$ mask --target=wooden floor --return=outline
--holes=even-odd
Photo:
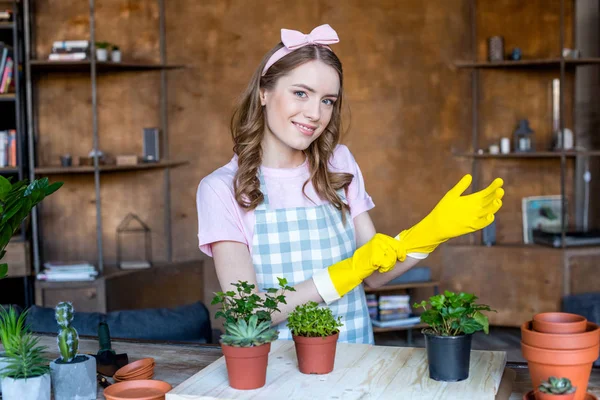
[[[473,337],[472,348],[476,350],[507,351],[507,362],[524,362],[521,352],[520,345],[521,336],[519,328],[510,328],[490,327],[490,335],[486,335],[481,332],[476,333]],[[406,330],[396,332],[375,333],[375,344],[379,345],[404,347],[408,346]],[[424,339],[419,329],[413,329],[412,347],[425,347]]]

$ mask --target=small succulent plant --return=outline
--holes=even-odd
[[[275,329],[271,328],[269,320],[258,323],[258,315],[252,315],[247,323],[244,319],[237,320],[237,323],[225,323],[225,334],[220,337],[223,344],[236,347],[247,347],[258,346],[275,341],[278,337],[279,332]]]
[[[543,381],[538,387],[539,391],[545,393],[550,394],[554,394],[558,395],[574,393],[576,391],[576,387],[573,387],[571,381],[567,378],[558,378],[551,376],[547,381]]]
[[[78,335],[77,331],[74,327],[70,326],[74,316],[74,310],[71,302],[60,302],[55,309],[55,317],[60,329],[57,339],[57,341],[62,361],[68,363],[72,361],[77,356],[78,350]]]

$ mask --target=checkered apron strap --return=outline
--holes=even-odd
[[[286,278],[289,285],[295,285],[311,278],[314,273],[353,255],[355,248],[355,239],[353,223],[349,212],[344,225],[339,210],[329,203],[313,207],[300,207],[280,209],[270,209],[264,178],[259,172],[259,178],[264,200],[255,210],[255,224],[252,245],[252,257],[260,290],[278,286],[278,277]],[[330,306],[334,315],[342,317],[343,326],[340,332],[339,341],[353,343],[373,343],[373,334],[363,287],[360,285]],[[291,339],[291,334],[284,321],[278,325],[279,339]],[[338,193],[342,201],[346,202],[345,192],[341,189]]]

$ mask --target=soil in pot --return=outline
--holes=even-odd
[[[256,389],[264,386],[266,381],[266,373],[268,362],[268,355],[272,344],[268,343],[260,346],[250,347],[235,347],[222,344],[221,346],[225,358],[230,386],[235,389],[246,390]]]
[[[541,382],[551,376],[557,376],[569,378],[573,386],[578,387],[575,396],[575,400],[584,400],[586,395],[587,388],[593,362],[598,358],[599,352],[599,344],[585,349],[571,350],[551,350],[530,346],[521,342],[523,356],[527,360],[533,387],[538,388]]]
[[[532,327],[534,331],[545,333],[564,334],[569,334],[582,333],[586,331],[587,321],[585,317],[576,314],[557,312],[549,312],[547,313],[542,313],[534,315],[533,320]]]
[[[587,322],[587,327],[585,332],[573,334],[556,334],[536,332],[532,328],[532,321],[527,321],[521,327],[522,342],[530,346],[553,350],[572,350],[592,347],[600,342],[600,328],[595,323]]]
[[[469,375],[469,368],[471,347],[472,335],[450,336],[439,336],[423,331],[425,338],[429,368],[430,378],[439,381],[452,382],[461,381],[467,379]]]
[[[298,362],[298,367],[301,373],[308,374],[328,374],[333,370],[334,366],[337,343],[339,336],[339,332],[334,335],[326,337],[311,337],[293,336]]]

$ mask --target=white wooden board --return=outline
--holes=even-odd
[[[426,350],[421,348],[410,348],[338,343],[334,370],[328,375],[307,375],[300,373],[297,367],[297,359],[293,341],[278,340],[272,343],[265,386],[259,389],[245,391],[233,389],[229,386],[224,356],[220,358],[179,385],[166,395],[166,400],[265,399],[289,400],[298,399],[376,399],[429,400],[453,399],[460,400],[472,399],[483,400],[494,400],[502,377],[506,362],[506,352],[478,351],[471,351],[470,377],[463,382],[447,383],[434,381],[429,378]]]

